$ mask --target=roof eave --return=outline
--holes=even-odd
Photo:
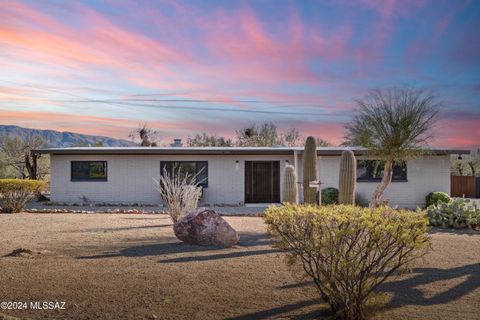
[[[41,154],[64,155],[89,155],[93,154],[104,155],[136,155],[159,154],[192,155],[192,154],[211,155],[288,155],[296,151],[301,154],[303,150],[299,148],[212,148],[197,148],[193,149],[185,148],[100,148],[44,148],[40,149],[32,150],[33,153]],[[426,154],[434,155],[465,154],[470,154],[470,150],[458,149],[434,149],[430,150],[426,150]],[[340,148],[335,149],[321,148],[317,150],[317,155],[322,156],[339,156],[345,150]],[[368,150],[360,148],[352,149],[356,155],[364,155],[368,154]]]

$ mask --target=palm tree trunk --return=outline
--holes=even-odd
[[[381,205],[381,198],[384,192],[390,183],[392,179],[393,165],[393,160],[389,159],[385,161],[384,168],[384,174],[380,183],[377,187],[372,197],[370,204],[370,208],[375,208]]]

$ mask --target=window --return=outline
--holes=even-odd
[[[183,177],[185,174],[189,174],[189,176],[196,176],[196,180],[198,185],[204,187],[204,188],[208,187],[208,161],[162,161],[160,166],[162,176],[166,171],[169,176],[177,175],[180,171]]]
[[[107,181],[107,161],[71,161],[71,181]]]
[[[377,160],[358,160],[357,163],[357,181],[361,182],[364,181],[381,181],[384,171],[384,165],[385,161]],[[405,163],[395,163],[393,167],[392,182],[403,181],[407,181],[407,168]]]

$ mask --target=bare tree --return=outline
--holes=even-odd
[[[480,157],[477,155],[472,155],[474,156],[470,156],[467,160],[467,165],[469,166],[471,173],[471,175],[476,176],[479,170],[480,166]]]
[[[190,147],[231,147],[233,144],[231,139],[227,139],[224,137],[218,137],[215,135],[210,135],[206,133],[202,133],[200,134],[196,134],[196,135],[192,137],[188,137],[187,144]]]
[[[139,127],[131,132],[129,136],[134,142],[138,136],[139,139],[140,137],[140,146],[151,147],[156,147],[158,144],[157,139],[158,141],[159,132],[148,127],[148,125],[145,121],[145,123],[139,125]]]
[[[267,122],[260,124],[253,124],[246,128],[236,131],[237,139],[237,145],[244,147],[268,147],[279,144],[279,139],[277,130],[277,126],[272,122]]]
[[[437,118],[438,112],[438,105],[433,96],[423,91],[409,88],[396,88],[385,90],[372,90],[362,99],[356,101],[358,107],[353,119],[346,127],[347,133],[345,137],[345,143],[349,145],[366,147],[372,156],[385,161],[383,177],[376,189],[370,203],[371,208],[381,204],[381,198],[385,190],[391,182],[394,163],[417,157],[424,153],[424,149],[432,136],[431,130]]]
[[[279,144],[285,146],[292,147],[299,146],[303,146],[304,144],[304,139],[300,135],[299,131],[295,128],[292,128],[281,134]]]
[[[328,141],[318,137],[316,139],[316,143],[317,147],[330,147],[334,145]]]
[[[45,141],[38,135],[34,135],[24,140],[18,137],[4,137],[1,141],[1,148],[4,159],[3,162],[14,169],[17,177],[24,179],[33,179],[35,180],[41,178],[48,173],[48,165],[44,162],[40,163],[38,154],[32,152],[32,150],[36,149],[44,145]]]
[[[462,176],[464,175],[464,167],[463,163],[459,163],[461,162],[457,163],[456,168],[459,175]]]
[[[465,155],[463,159],[459,159],[452,157],[451,160],[451,170],[452,174],[460,175],[461,176],[466,175],[470,175],[475,176],[479,173],[480,169],[480,155],[475,153],[469,155]]]

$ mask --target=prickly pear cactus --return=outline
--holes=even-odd
[[[291,165],[287,165],[284,170],[283,191],[283,202],[285,202],[295,204],[297,203],[297,194],[296,177],[295,168]]]
[[[315,138],[311,137],[307,138],[305,145],[303,157],[303,187],[304,203],[312,204],[316,204],[316,196],[317,188],[312,188],[308,186],[311,181],[317,181],[317,158],[316,143]]]
[[[445,228],[476,228],[480,227],[480,209],[477,207],[475,202],[469,199],[458,198],[448,202],[442,202],[429,206],[426,210],[426,215],[431,226],[439,226]]]
[[[340,161],[339,180],[339,204],[346,204],[355,205],[356,174],[356,159],[353,152],[350,150],[346,150],[342,152]]]

